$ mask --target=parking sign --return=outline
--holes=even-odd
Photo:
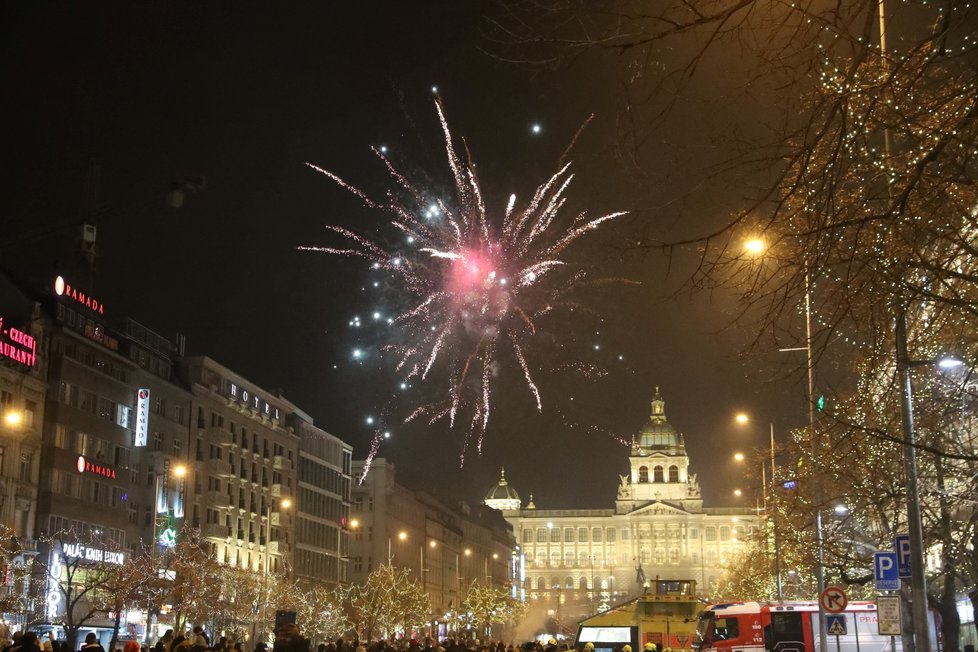
[[[894,539],[894,549],[897,555],[899,577],[902,579],[910,579],[912,575],[911,565],[910,544],[910,539],[909,534],[897,534]]]
[[[879,591],[894,591],[900,589],[900,579],[898,569],[896,552],[876,552],[874,555],[874,570],[875,588]]]

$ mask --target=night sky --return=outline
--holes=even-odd
[[[728,461],[733,451],[764,443],[770,419],[781,436],[804,420],[806,407],[798,354],[779,354],[768,340],[747,351],[755,334],[748,315],[731,327],[738,311],[731,295],[682,292],[698,256],[695,248],[664,251],[639,245],[704,234],[742,206],[745,180],[715,178],[715,166],[729,156],[726,137],[756,130],[768,104],[762,90],[745,85],[751,62],[721,55],[706,61],[667,117],[652,126],[640,149],[632,148],[623,127],[622,80],[628,73],[613,53],[591,53],[557,68],[538,68],[501,61],[487,32],[498,7],[489,3],[440,2],[272,3],[5,3],[2,18],[6,134],[0,226],[0,265],[43,287],[54,274],[76,263],[67,243],[79,222],[97,223],[99,253],[93,290],[114,317],[131,316],[171,339],[179,332],[187,335],[189,353],[209,355],[267,389],[279,388],[323,427],[354,445],[356,457],[365,456],[372,432],[364,419],[401,400],[391,370],[351,360],[356,335],[369,346],[372,332],[351,332],[349,320],[398,301],[394,288],[373,289],[365,263],[295,250],[330,241],[322,226],[335,223],[377,233],[385,221],[302,163],[315,162],[370,190],[384,190],[389,179],[368,146],[385,145],[403,169],[447,186],[449,179],[430,89],[437,84],[456,136],[466,137],[493,207],[502,208],[511,191],[523,199],[553,172],[563,151],[586,116],[596,114],[571,155],[577,173],[566,212],[629,210],[632,214],[582,242],[571,255],[600,274],[638,280],[590,294],[598,327],[584,319],[560,328],[567,355],[583,355],[609,372],[601,381],[553,379],[542,373],[543,415],[520,383],[501,383],[483,451],[458,469],[461,430],[395,424],[380,454],[395,461],[403,483],[478,500],[495,481],[501,464],[524,499],[532,490],[537,507],[610,507],[627,452],[611,436],[589,433],[588,424],[627,438],[647,420],[652,389],[661,385],[670,422],[683,433],[708,503],[730,504],[741,473]],[[165,195],[176,179],[207,177],[206,191],[188,195],[182,209],[168,208]],[[750,429],[733,425],[732,414],[746,409],[758,420]],[[663,61],[681,59],[683,52],[662,51]]]

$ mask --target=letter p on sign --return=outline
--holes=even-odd
[[[892,591],[899,590],[900,586],[900,581],[897,563],[897,552],[876,552],[874,555],[874,570],[875,588],[880,591]]]

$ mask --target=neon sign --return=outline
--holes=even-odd
[[[159,535],[158,540],[160,545],[165,548],[171,548],[175,546],[177,535],[175,530],[171,527],[166,527]]]
[[[139,388],[136,393],[136,420],[134,434],[134,447],[143,447],[147,446],[148,434],[149,406],[150,398],[150,390],[147,388]]]
[[[79,473],[91,473],[110,479],[116,479],[116,471],[109,467],[95,464],[83,456],[78,456],[76,463],[76,468]]]
[[[124,564],[124,552],[106,550],[83,545],[79,543],[63,544],[63,550],[65,557],[101,563],[110,563],[120,565]]]
[[[54,288],[56,296],[65,296],[83,305],[94,312],[104,316],[104,305],[95,298],[89,295],[68,283],[61,275],[55,279]]]
[[[0,315],[0,357],[12,360],[27,367],[34,367],[36,363],[36,338],[14,327],[4,328],[4,318]]]

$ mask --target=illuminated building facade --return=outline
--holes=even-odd
[[[485,503],[500,510],[511,524],[524,556],[525,572],[522,587],[530,599],[551,601],[563,620],[591,612],[642,593],[644,582],[659,579],[695,579],[704,595],[717,582],[725,564],[757,522],[756,514],[750,509],[705,507],[683,440],[666,418],[665,403],[657,389],[651,404],[650,420],[632,439],[628,474],[620,476],[615,508],[546,510],[532,504],[522,507],[518,494],[503,476],[486,497]]]
[[[294,569],[295,576],[309,583],[338,584],[348,580],[348,529],[351,494],[352,447],[334,436],[315,426],[311,417],[297,410],[290,416],[290,423],[299,435],[299,447],[297,475]]]
[[[275,393],[264,390],[208,357],[180,358],[178,366],[181,379],[190,388],[194,401],[187,484],[192,488],[187,501],[187,518],[200,527],[204,536],[213,546],[218,561],[254,571],[275,573],[286,571],[291,563],[299,435],[286,421],[294,407]]]

